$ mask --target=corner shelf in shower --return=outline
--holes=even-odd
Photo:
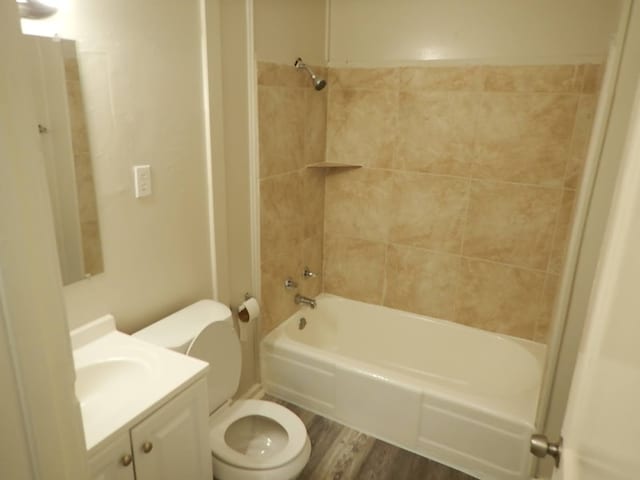
[[[331,169],[342,168],[346,169],[349,168],[360,168],[364,165],[358,164],[341,163],[335,162],[320,162],[316,163],[310,164],[305,167],[310,168],[327,168]]]

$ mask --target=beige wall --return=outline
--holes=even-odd
[[[324,65],[326,61],[326,34],[327,0],[254,0],[254,13],[255,49],[257,60],[292,65],[297,57],[302,56],[307,63]]]
[[[103,249],[105,273],[64,288],[71,329],[109,311],[115,315],[120,330],[133,331],[195,300],[212,295],[210,266],[204,126],[200,21],[200,3],[195,0],[175,3],[146,0],[133,2],[122,0],[94,3],[75,0],[48,23],[57,21],[57,34],[76,40],[88,119]],[[151,164],[154,195],[141,199],[134,199],[132,165]]]
[[[537,67],[420,67],[376,69],[330,69],[327,132],[327,161],[363,163],[364,169],[331,172],[326,179],[325,206],[324,290],[355,299],[442,318],[493,331],[544,341],[567,240],[576,188],[578,184],[595,105],[599,68],[593,65]]]
[[[330,2],[330,66],[341,66],[347,64],[365,66],[380,66],[382,62],[394,64],[425,60],[478,59],[482,62],[491,59],[491,63],[504,62],[509,64],[527,62],[541,64],[565,62],[573,63],[576,59],[600,61],[606,53],[610,34],[616,29],[620,2],[616,0],[568,0],[560,2],[553,0],[456,0],[335,0]]]
[[[305,266],[319,274],[322,268],[324,191],[324,171],[316,169],[308,169],[305,165],[324,161],[325,153],[327,92],[314,90],[307,74],[295,70],[292,66],[260,62],[258,77],[260,157],[261,276],[263,308],[263,330],[267,332],[298,309],[293,300],[296,291],[283,288],[285,279],[290,277],[299,284],[298,293],[313,297],[321,292],[321,277],[306,280],[302,275]],[[314,67],[318,75],[325,76],[327,71],[322,67]]]

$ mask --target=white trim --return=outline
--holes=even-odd
[[[251,243],[251,294],[261,302],[261,267],[260,244],[260,184],[259,145],[258,102],[257,64],[255,55],[254,34],[253,0],[246,0],[247,54],[248,97],[247,102],[248,107],[249,167],[249,195]],[[252,338],[254,365],[254,377],[256,381],[260,381],[260,370],[259,347],[262,329],[262,320],[261,315],[254,323],[254,333]]]
[[[246,0],[247,49],[248,103],[249,170],[251,249],[251,281],[252,295],[260,300],[260,205],[259,172],[259,144],[257,75],[253,28],[253,0]]]
[[[578,459],[590,457],[580,465],[566,474],[568,462],[553,478],[578,479],[584,473],[590,473],[593,464],[601,471],[616,472],[605,478],[636,478],[638,461],[635,452],[630,453],[634,445],[637,421],[616,411],[608,417],[606,428],[590,428],[594,412],[603,408],[618,407],[621,412],[630,412],[637,404],[640,392],[637,386],[626,388],[622,391],[612,390],[613,397],[603,401],[603,365],[611,365],[606,374],[625,378],[624,383],[634,385],[625,375],[628,371],[637,374],[640,369],[640,356],[631,344],[616,344],[616,356],[611,358],[612,342],[630,334],[629,326],[637,323],[635,306],[638,302],[636,292],[629,288],[629,279],[636,279],[639,272],[637,253],[637,236],[640,226],[638,214],[640,202],[640,83],[636,78],[635,94],[619,172],[617,177],[609,219],[607,223],[600,261],[597,269],[583,336],[572,382],[563,429],[565,444],[565,455]],[[591,433],[602,440],[597,452],[589,452],[585,446]],[[619,451],[620,444],[630,446],[626,451]],[[584,399],[601,397],[593,404]]]
[[[582,356],[576,367],[576,373],[572,391],[586,391],[583,384],[592,380],[581,372],[591,370],[591,364],[595,361],[603,341],[606,337],[604,333],[609,324],[609,314],[616,297],[619,274],[623,269],[631,238],[630,231],[636,218],[637,207],[640,203],[640,83],[638,82],[626,145],[624,150],[622,163],[618,177],[611,209],[611,215],[606,231],[602,249],[603,253],[594,283],[594,294],[587,320],[589,330],[581,348],[581,352],[590,352]]]
[[[607,128],[607,124],[612,104],[622,49],[612,43],[606,67],[597,107],[580,189],[575,204],[574,220],[570,234],[570,239],[561,276],[561,281],[558,293],[558,297],[552,315],[553,320],[550,331],[547,358],[545,368],[543,385],[540,394],[539,405],[536,420],[536,429],[540,430],[545,422],[552,393],[552,387],[554,380],[571,299],[582,239],[589,210],[590,200],[595,184],[599,164]]]
[[[637,69],[637,64],[633,39],[638,33],[637,15],[631,7],[637,5],[630,0],[621,5],[619,25],[615,40],[615,54],[610,55],[601,92],[581,188],[576,206],[576,219],[572,229],[562,280],[554,310],[554,320],[546,375],[552,383],[541,392],[540,403],[536,425],[551,438],[555,438],[566,429],[562,424],[567,406],[561,402],[570,393],[571,379],[579,373],[572,363],[577,356],[581,334],[589,335],[587,321],[596,292],[599,268],[596,262],[605,256],[607,247],[606,240],[610,221],[606,220],[607,211],[613,213],[619,178],[624,166],[623,149],[626,145],[631,123],[627,123],[627,109],[633,98],[636,78],[629,73]],[[541,474],[548,474],[551,470],[551,462],[541,462]],[[600,159],[604,155],[609,157],[602,171],[598,174]],[[608,108],[606,112],[601,112],[604,103]],[[584,235],[595,235],[597,240]],[[623,116],[618,113],[619,109],[624,110]],[[605,180],[596,181],[596,176]],[[590,294],[591,300],[585,297]]]
[[[207,199],[208,221],[210,260],[212,291],[213,298],[220,299],[220,291],[218,283],[219,279],[217,275],[216,235],[213,184],[213,150],[212,146],[213,138],[212,132],[210,83],[209,72],[209,57],[207,27],[206,0],[200,0],[199,4],[200,12],[202,81],[203,110],[205,150],[207,185]]]
[[[629,232],[633,225],[640,199],[640,83],[639,81],[636,91],[626,144],[614,194],[610,217],[602,247],[603,253],[594,283],[594,294],[587,320],[590,328],[580,351],[591,353],[580,357],[584,360],[575,368],[585,370],[590,369],[590,363],[599,352],[609,320],[607,313],[611,308],[616,296],[620,270],[622,271],[631,236]],[[581,389],[581,384],[590,380],[587,375],[576,375],[577,380],[572,388]]]
[[[585,329],[588,333],[582,343],[581,352],[589,354],[581,355],[576,367],[569,404],[576,402],[575,392],[588,391],[585,385],[592,380],[583,373],[593,369],[592,364],[599,360],[598,355],[610,320],[608,315],[616,296],[619,273],[623,268],[629,237],[629,233],[637,211],[632,207],[640,203],[637,199],[640,195],[640,162],[634,158],[640,150],[640,82],[635,97],[627,144],[624,152],[611,209],[612,216],[608,223],[603,243],[601,260],[595,277],[592,300]]]
[[[215,298],[224,303],[230,303],[229,253],[228,249],[227,178],[225,136],[221,33],[221,6],[219,0],[201,0],[202,10],[203,34],[206,53],[203,52],[203,67],[206,71],[206,85],[202,86],[207,90],[207,101],[206,109],[208,124],[207,147],[211,154],[207,160],[211,200],[210,207],[212,211],[209,216],[211,223],[209,227],[212,235],[211,250],[211,262],[213,282],[215,289]]]
[[[19,356],[16,349],[16,344],[11,324],[9,314],[5,308],[5,296],[2,271],[0,269],[0,324],[2,325],[6,342],[6,349],[9,355],[13,372],[13,386],[18,396],[20,411],[20,418],[23,429],[23,433],[26,438],[27,450],[32,478],[36,480],[41,478],[38,467],[39,466],[38,457],[35,447],[36,442],[33,436],[34,427],[30,416],[22,379],[23,377],[19,362]]]

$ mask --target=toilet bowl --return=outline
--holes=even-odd
[[[218,480],[288,480],[296,478],[310,458],[311,446],[304,424],[293,412],[273,402],[261,400],[240,400],[232,402],[230,398],[238,388],[241,369],[241,357],[240,344],[233,326],[231,312],[225,305],[209,300],[202,300],[159,321],[134,334],[137,338],[207,361],[209,365],[207,380],[209,399],[209,441],[212,453],[213,473]]]
[[[260,400],[240,400],[210,418],[210,442],[214,472],[220,479],[273,480],[283,480],[296,478],[308,461],[311,450],[311,445],[304,425],[297,416],[287,409],[272,402]],[[247,470],[247,465],[251,465],[252,470]]]

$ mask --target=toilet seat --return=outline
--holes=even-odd
[[[238,467],[257,470],[277,468],[289,462],[301,453],[307,440],[307,431],[302,421],[295,414],[284,407],[273,402],[258,400],[242,400],[236,402],[230,407],[224,408],[220,415],[213,414],[210,429],[210,445],[213,455],[225,463]],[[243,454],[233,449],[226,443],[225,434],[228,428],[239,419],[252,416],[261,416],[266,417],[278,423],[287,433],[288,441],[282,450],[272,456],[264,458]]]

